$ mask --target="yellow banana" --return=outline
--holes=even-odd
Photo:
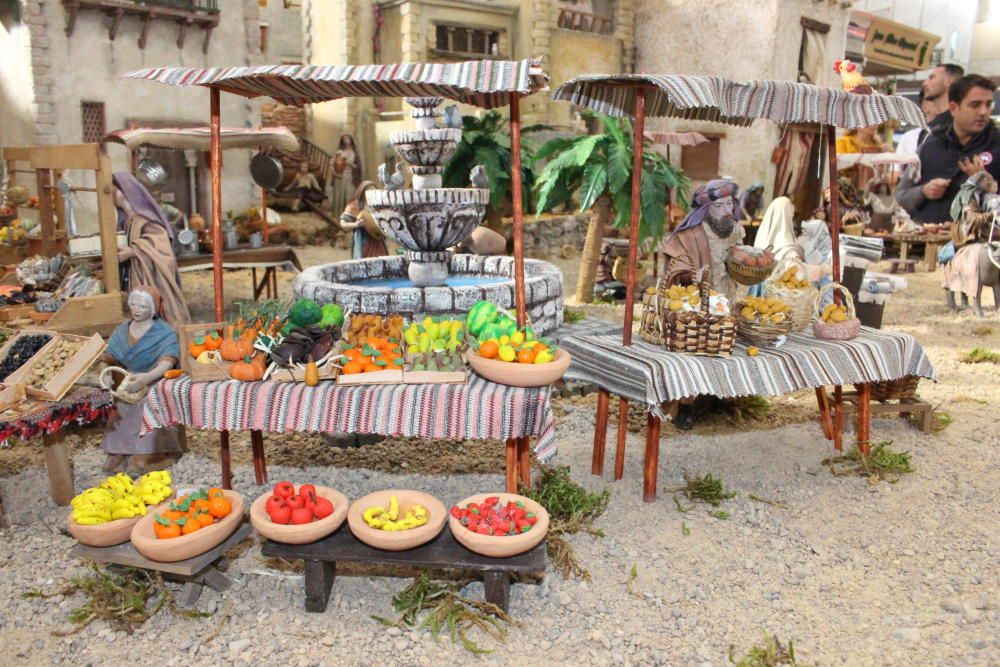
[[[108,522],[109,520],[96,515],[86,515],[78,517],[74,515],[74,521],[81,525],[96,525]]]
[[[370,525],[379,517],[386,512],[385,508],[378,506],[374,506],[366,509],[363,514],[363,518],[366,523]]]
[[[388,512],[388,518],[394,521],[398,518],[399,514],[399,505],[398,500],[396,496],[390,496],[390,504]]]

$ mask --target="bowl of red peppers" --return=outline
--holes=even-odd
[[[505,493],[488,494],[484,493],[465,498],[452,507],[449,514],[449,526],[456,540],[473,552],[490,557],[509,557],[529,551],[539,544],[545,537],[549,524],[549,513],[539,504],[529,498],[515,494]]]

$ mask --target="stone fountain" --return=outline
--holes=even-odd
[[[389,138],[401,159],[410,167],[413,189],[405,189],[401,165],[391,176],[384,167],[379,172],[386,189],[367,191],[367,204],[383,233],[407,250],[400,256],[341,261],[305,269],[294,282],[295,296],[310,298],[321,304],[336,303],[351,313],[399,314],[408,320],[420,314],[463,316],[478,300],[487,299],[513,312],[514,306],[514,259],[507,256],[483,256],[453,253],[448,250],[463,241],[484,218],[490,192],[478,178],[475,186],[468,188],[442,188],[442,170],[461,140],[461,129],[436,126],[441,98],[408,98],[417,129],[393,133]],[[562,275],[557,267],[541,260],[525,260],[525,297],[528,315],[536,332],[544,335],[559,327],[563,318]]]

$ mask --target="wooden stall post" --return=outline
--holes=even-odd
[[[595,422],[594,442],[592,454],[592,475],[603,476],[603,470],[605,455],[607,428],[610,394],[606,389],[600,388],[598,392],[597,405],[597,412]]]
[[[513,246],[515,270],[515,299],[517,324],[520,328],[525,325],[527,316],[526,311],[524,261],[523,226],[523,212],[521,139],[520,96],[512,92],[510,100],[511,167],[511,176],[513,215]]]
[[[55,255],[55,228],[53,202],[52,173],[50,169],[36,167],[37,195],[39,204],[40,234],[43,242],[42,247],[43,253],[49,257]]]
[[[840,230],[839,191],[836,146],[836,129],[832,126],[826,126],[826,137],[828,145],[828,164],[831,202],[830,223],[830,228],[832,247],[832,269],[834,282],[840,282],[840,255],[839,248],[840,244],[839,237]],[[839,292],[834,292],[834,298],[840,303]]]
[[[102,149],[98,155],[98,169],[96,173],[96,190],[102,261],[104,269],[104,286],[107,294],[113,294],[120,291],[121,287],[118,265],[117,228],[117,218],[113,193],[112,168],[109,156]]]
[[[212,215],[213,263],[214,298],[214,321],[224,321],[223,272],[223,255],[221,225],[222,221],[221,178],[222,158],[221,145],[220,92],[219,88],[211,87],[210,92],[210,158],[211,180]]]

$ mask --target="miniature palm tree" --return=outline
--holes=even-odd
[[[535,161],[551,158],[539,175],[536,185],[539,213],[563,204],[569,205],[575,193],[579,192],[579,211],[593,210],[588,228],[576,291],[576,300],[581,303],[592,301],[597,263],[599,259],[604,228],[610,221],[618,229],[627,229],[630,217],[633,150],[633,135],[630,121],[587,112],[587,117],[600,119],[604,128],[602,133],[550,140],[535,153]],[[640,220],[640,247],[647,247],[659,241],[665,230],[668,191],[675,190],[675,201],[686,201],[689,180],[660,154],[644,148]]]

